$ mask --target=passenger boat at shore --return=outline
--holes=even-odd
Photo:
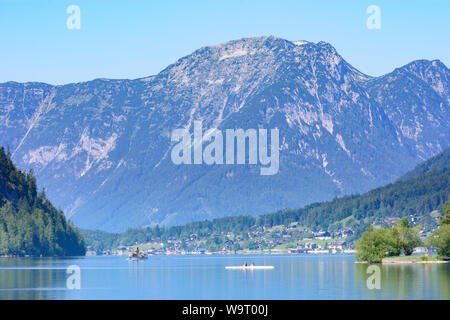
[[[144,260],[148,259],[148,256],[144,255],[146,256],[134,256],[130,255],[127,259],[129,261],[135,261]]]
[[[127,259],[129,261],[135,261],[144,260],[148,259],[148,254],[145,253],[141,251],[140,252],[138,248],[131,253],[130,253]]]

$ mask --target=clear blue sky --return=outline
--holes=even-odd
[[[201,47],[244,37],[273,35],[290,40],[326,41],[332,44],[346,60],[361,71],[370,75],[380,75],[388,72],[415,59],[439,59],[450,67],[450,0],[409,1],[397,0],[292,0],[288,1],[244,0],[183,0],[110,1],[98,0],[0,0],[0,82],[11,80],[20,82],[41,81],[53,84],[60,84],[90,80],[96,78],[136,78],[155,74],[180,58]],[[381,8],[381,30],[369,30],[366,26],[367,15],[366,8],[373,3]],[[66,26],[67,15],[66,10],[73,3],[81,8],[81,30],[69,30]]]

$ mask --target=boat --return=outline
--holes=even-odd
[[[232,270],[265,270],[274,269],[274,266],[225,266],[225,269]]]
[[[148,255],[134,255],[130,254],[127,259],[129,261],[135,261],[144,260],[148,259]]]
[[[133,251],[133,252],[129,254],[127,260],[130,261],[135,261],[144,260],[148,259],[148,254],[145,253],[137,249]]]

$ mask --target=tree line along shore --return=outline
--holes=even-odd
[[[419,237],[420,226],[411,228],[407,219],[403,218],[393,228],[380,228],[376,229],[372,227],[368,229],[356,243],[355,247],[356,251],[356,258],[360,261],[370,263],[423,263],[444,262],[449,260],[450,254],[450,198],[442,207],[444,215],[440,217],[440,226],[426,238]],[[427,250],[423,256],[412,256],[414,249],[420,246],[424,246]],[[438,255],[429,255],[428,251],[435,247]]]

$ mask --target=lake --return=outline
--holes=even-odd
[[[450,299],[450,264],[438,264],[380,265],[380,289],[368,289],[366,282],[371,275],[366,273],[368,265],[355,263],[353,255],[308,255],[264,255],[246,256],[240,255],[150,256],[148,260],[136,262],[128,262],[124,256],[99,256],[68,258],[0,258],[0,299],[196,299],[246,299],[429,299]],[[244,261],[253,262],[257,265],[274,265],[274,270],[225,270],[226,265],[241,265]],[[66,273],[67,268],[72,265],[78,266],[80,271],[80,289],[68,289],[67,280],[71,275]]]

